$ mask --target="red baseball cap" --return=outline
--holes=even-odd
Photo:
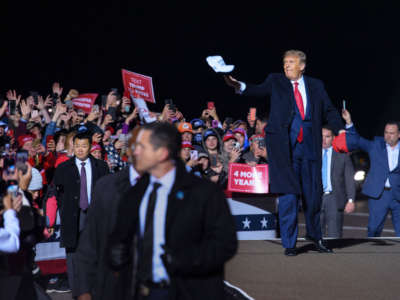
[[[33,141],[33,139],[32,135],[22,135],[18,137],[18,143],[20,147],[24,147],[23,146],[26,142]]]
[[[244,138],[246,135],[246,131],[242,128],[237,128],[233,130],[233,134],[238,133],[240,133]]]
[[[182,141],[181,148],[187,148],[194,149],[194,148],[191,143],[192,142],[186,141]]]
[[[90,152],[92,153],[93,152],[97,150],[101,150],[102,149],[100,145],[98,143],[94,142],[93,141]]]
[[[233,133],[229,132],[228,132],[224,135],[223,140],[223,142],[228,141],[230,139],[232,139],[237,140],[237,139],[234,135]]]

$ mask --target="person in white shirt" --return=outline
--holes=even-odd
[[[20,209],[22,204],[22,200],[21,197],[17,197],[14,201],[11,196],[12,195],[7,195],[2,198],[4,208],[0,213],[3,220],[5,226],[0,228],[0,252],[10,253],[14,253],[18,251],[20,246],[20,241],[19,237],[20,231],[19,221],[16,215],[16,211]]]

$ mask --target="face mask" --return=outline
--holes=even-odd
[[[126,105],[125,108],[125,112],[127,112],[127,114],[130,110],[130,105]]]

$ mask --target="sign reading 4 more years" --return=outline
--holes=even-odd
[[[264,164],[258,165],[254,167],[244,164],[231,163],[229,166],[228,187],[228,191],[235,192],[244,193],[248,193],[265,194],[269,192],[269,180],[268,165]]]

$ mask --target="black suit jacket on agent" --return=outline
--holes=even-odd
[[[78,242],[79,224],[80,209],[79,205],[80,195],[80,177],[78,169],[75,163],[75,157],[73,157],[58,166],[55,171],[54,182],[57,191],[56,195],[58,208],[60,213],[61,223],[61,247],[70,248],[76,248]],[[91,200],[93,197],[94,186],[97,180],[109,172],[108,166],[104,161],[98,160],[91,156],[89,156],[92,170],[92,179]]]
[[[296,104],[294,96],[293,86],[288,78],[283,74],[274,73],[269,75],[263,83],[259,85],[254,85],[248,84],[242,95],[261,97],[270,96],[270,111],[268,123],[265,129],[266,135],[266,142],[269,160],[270,189],[271,193],[296,194],[301,194],[300,185],[291,164],[291,157],[290,128],[295,115]],[[321,172],[322,158],[321,154],[322,140],[321,128],[323,123],[327,123],[336,131],[343,129],[343,124],[337,111],[331,102],[326,92],[322,81],[307,76],[303,76],[305,84],[307,97],[307,105],[311,118],[312,139],[310,147],[313,152],[308,154],[317,162],[314,172],[319,172],[318,182],[315,182],[314,190],[320,194],[322,193],[322,185]]]
[[[181,162],[177,162],[176,178],[168,200],[165,230],[166,247],[173,257],[172,263],[166,267],[171,280],[170,299],[223,299],[223,289],[224,263],[230,259],[237,251],[237,240],[234,220],[222,190],[215,184],[187,173],[184,166]],[[110,240],[110,252],[114,253],[114,248],[119,248],[121,244],[131,246],[133,237],[138,231],[139,209],[142,198],[149,184],[149,175],[146,175],[131,189],[120,204],[117,224]],[[115,260],[111,255],[111,260],[115,266]]]
[[[354,179],[354,168],[351,160],[348,154],[342,153],[338,153],[332,150],[331,167],[331,182],[333,194],[337,203],[337,207],[339,210],[343,210],[349,198],[355,200],[356,189]]]
[[[80,237],[77,251],[79,280],[83,288],[79,294],[90,293],[93,300],[124,299],[128,297],[127,293],[131,280],[131,272],[132,268],[127,268],[125,272],[119,276],[114,276],[106,261],[106,248],[107,240],[114,228],[117,218],[117,211],[120,203],[123,197],[131,187],[129,175],[129,167],[117,173],[102,177],[96,184],[85,228]]]

